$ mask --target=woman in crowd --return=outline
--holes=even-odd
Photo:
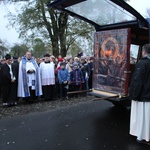
[[[69,58],[68,61],[67,65],[66,63],[66,68],[70,74],[71,71],[72,73],[73,67],[72,69],[73,65],[73,61],[74,62],[73,58]]]

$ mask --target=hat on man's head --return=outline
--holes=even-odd
[[[60,66],[66,66],[66,64],[67,63],[64,62],[60,63]]]
[[[43,56],[45,57],[49,57],[51,56],[47,53]]]
[[[18,58],[19,57],[13,56],[13,60],[17,60]]]
[[[11,55],[7,54],[6,54],[5,58],[6,60],[11,59]]]

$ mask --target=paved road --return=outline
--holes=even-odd
[[[19,116],[9,119],[4,119],[0,120],[0,150],[149,150],[150,147],[143,145],[138,144],[133,137],[128,134],[129,130],[129,119],[130,111],[126,109],[113,107],[111,103],[104,101],[98,102],[88,102],[67,108],[59,109],[48,112],[39,113],[35,113],[23,116]]]

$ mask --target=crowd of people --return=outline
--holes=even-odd
[[[65,57],[63,58],[60,54],[57,59],[52,55],[46,54],[41,58],[35,59],[31,54],[31,52],[27,52],[22,58],[12,57],[7,53],[4,59],[0,61],[0,94],[3,103],[3,107],[14,106],[18,104],[19,98],[27,102],[32,102],[39,98],[39,97],[45,100],[45,101],[52,100],[55,98],[60,98],[61,100],[68,99],[68,96],[67,92],[84,90],[87,91],[92,88],[92,84],[93,62],[93,57],[88,57],[82,56],[82,53],[78,53],[77,57]],[[77,95],[69,95],[71,97]]]

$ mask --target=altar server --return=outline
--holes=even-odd
[[[43,96],[46,101],[54,99],[53,98],[54,89],[55,81],[55,65],[52,60],[52,59],[49,54],[45,54],[44,57],[44,63],[43,61],[40,65],[40,70],[41,80],[42,86]]]

